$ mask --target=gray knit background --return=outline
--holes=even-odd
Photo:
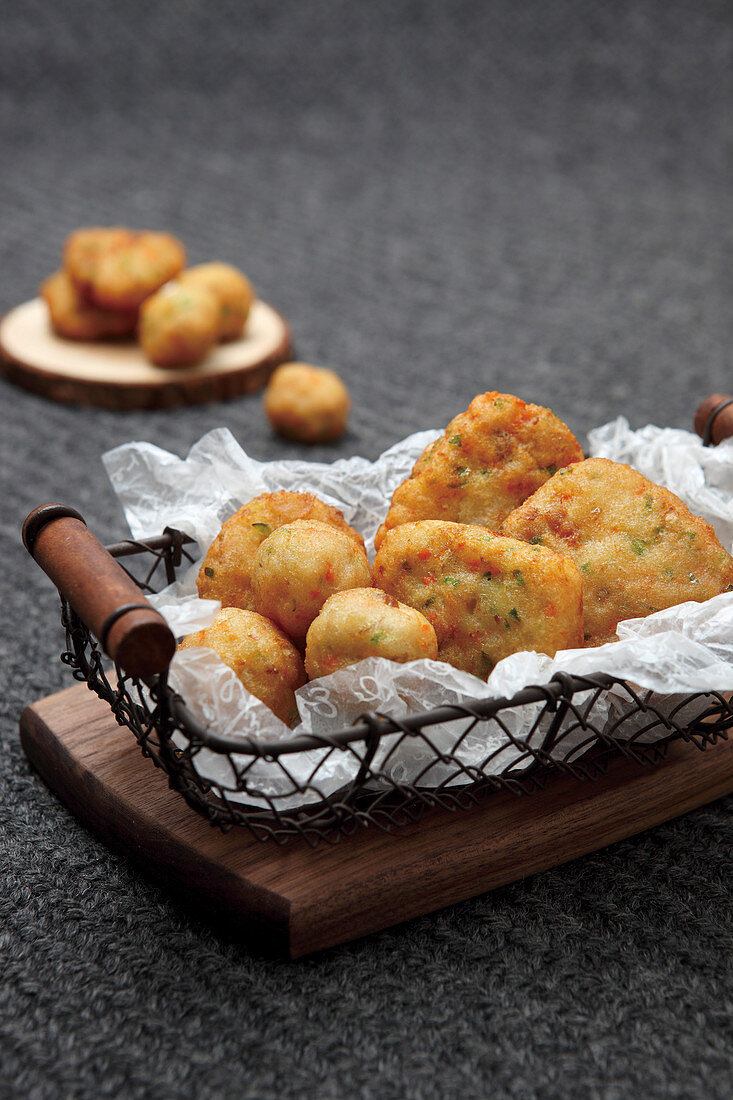
[[[64,236],[77,225],[119,223],[170,229],[185,239],[193,261],[222,257],[238,264],[293,324],[299,357],[338,369],[355,399],[351,431],[336,447],[313,451],[314,458],[377,453],[413,429],[443,425],[477,393],[495,387],[553,407],[578,434],[623,412],[636,427],[649,422],[687,427],[701,397],[731,387],[733,20],[728,0],[517,3],[425,0],[103,3],[90,0],[11,0],[3,6],[0,39],[0,308],[25,300],[56,265]],[[303,454],[270,434],[258,395],[226,404],[156,413],[117,414],[51,404],[2,383],[2,661],[0,783],[0,1096],[41,1097],[409,1097],[729,1097],[731,1093],[731,799],[559,869],[296,964],[272,960],[218,934],[80,826],[30,770],[18,743],[17,718],[24,704],[69,682],[58,661],[61,638],[54,590],[19,546],[19,525],[31,506],[54,499],[78,507],[103,540],[121,536],[124,523],[99,461],[102,450],[129,439],[147,439],[181,454],[208,429],[225,424],[258,459]]]

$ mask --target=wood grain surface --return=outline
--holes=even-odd
[[[551,780],[545,790],[522,798],[502,791],[489,797],[480,807],[466,812],[431,811],[420,823],[395,830],[391,835],[365,828],[352,837],[311,849],[297,839],[283,848],[254,839],[244,828],[223,834],[200,817],[167,784],[166,776],[142,756],[131,733],[118,727],[108,708],[81,683],[27,707],[21,717],[21,741],[30,761],[76,815],[113,847],[133,859],[156,880],[178,889],[182,897],[243,937],[296,957],[368,934],[547,869],[654,826],[733,791],[733,740],[703,750],[682,742],[672,745],[664,763],[646,768],[620,757],[600,780],[585,783],[563,776]]]
[[[292,339],[288,323],[273,307],[258,299],[253,304],[242,339],[220,344],[199,365],[182,368],[159,368],[148,362],[139,346],[132,340],[83,342],[58,337],[50,328],[46,304],[39,298],[12,309],[0,320],[0,368],[9,380],[24,388],[53,400],[119,410],[169,407],[230,399],[261,388],[276,366],[292,356]]]

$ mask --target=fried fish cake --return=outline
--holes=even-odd
[[[557,650],[582,645],[582,582],[578,568],[571,559],[544,548],[492,533],[488,528],[437,520],[428,520],[402,524],[386,535],[373,564],[373,584],[420,611],[433,624],[438,642],[439,659],[484,679],[501,659],[519,650],[532,650],[553,656]]]
[[[357,545],[363,549],[363,538],[347,524],[342,513],[308,492],[277,491],[262,494],[250,501],[227,519],[202,562],[197,581],[199,596],[219,600],[223,605],[255,610],[251,584],[252,563],[259,545],[275,530],[284,524],[300,519],[316,519],[348,533]]]
[[[424,658],[437,659],[438,647],[434,628],[422,614],[381,590],[369,587],[341,591],[328,598],[306,634],[305,666],[309,678],[321,677],[370,657],[381,657],[401,663]]]
[[[211,292],[219,302],[219,339],[224,341],[240,338],[254,298],[254,291],[251,283],[244,274],[232,265],[222,262],[209,262],[183,270],[178,280],[184,285],[200,286]]]
[[[267,706],[286,724],[293,725],[299,715],[293,692],[307,681],[301,655],[274,623],[254,612],[231,607],[222,609],[209,627],[189,635],[179,644],[181,649],[199,646],[214,650],[234,672],[247,689]]]
[[[307,444],[331,443],[340,437],[346,429],[351,403],[348,391],[342,380],[334,371],[304,363],[294,362],[281,365],[272,375],[265,392],[264,405],[267,415],[276,431],[285,437]]]
[[[710,525],[690,512],[684,503],[670,491],[651,482],[629,466],[601,458],[591,458],[560,471],[505,519],[502,530],[506,535],[548,547],[575,560],[583,579],[585,644],[596,645],[615,638],[618,621],[649,614],[684,601],[701,602],[730,588],[733,583],[733,560],[720,543]]]
[[[57,334],[69,339],[90,341],[107,338],[131,335],[136,328],[137,313],[102,310],[89,304],[79,293],[66,271],[60,270],[49,277],[41,284],[40,293],[48,308],[51,327]]]
[[[442,438],[429,445],[418,460],[409,478],[396,489],[385,521],[377,534],[375,545],[379,546],[387,531],[404,523],[427,519],[440,519],[487,526],[495,531],[506,516],[537,489],[557,470],[583,458],[580,445],[565,424],[547,408],[527,404],[515,396],[491,392],[475,397],[465,412],[455,417],[448,426]]]
[[[147,298],[140,309],[139,338],[142,349],[151,362],[162,367],[191,366],[201,361],[218,341],[220,309],[216,298],[203,287],[172,282]]]
[[[261,543],[255,555],[252,567],[252,588],[256,610],[275,621],[298,646],[304,645],[308,629],[328,598],[336,592],[370,585],[371,573],[365,550],[347,532],[317,520],[295,520],[279,527]]]
[[[76,231],[67,241],[64,253],[64,266],[82,294],[93,304],[104,309],[137,310],[144,300],[183,270],[186,259],[185,248],[178,239],[167,233],[146,231],[142,232],[120,229],[92,229]]]
[[[122,227],[85,227],[75,231],[67,237],[63,252],[63,267],[73,282],[79,294],[86,298],[90,297],[93,283],[101,257],[117,249],[131,244],[136,235],[132,230]]]

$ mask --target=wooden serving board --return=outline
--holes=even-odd
[[[14,383],[53,400],[120,410],[169,407],[230,399],[263,387],[274,367],[290,358],[292,353],[290,328],[284,319],[273,307],[258,299],[254,301],[242,339],[220,344],[197,366],[182,368],[159,368],[147,361],[138,344],[131,340],[82,342],[58,337],[50,328],[46,304],[39,298],[12,309],[0,322],[0,369]]]
[[[703,751],[684,743],[674,744],[664,763],[646,768],[620,757],[600,780],[583,783],[565,776],[552,779],[545,790],[525,797],[502,792],[490,796],[480,807],[466,812],[430,811],[419,824],[402,827],[390,834],[364,829],[352,837],[311,849],[298,839],[284,847],[254,839],[244,828],[223,834],[194,812],[167,784],[166,776],[142,755],[131,733],[117,725],[108,708],[81,683],[26,708],[20,720],[22,745],[32,763],[68,806],[109,844],[134,860],[157,880],[179,889],[184,898],[243,936],[295,957],[362,936],[555,866],[656,825],[733,791],[733,739]]]

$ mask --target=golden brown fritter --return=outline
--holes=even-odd
[[[41,284],[40,293],[48,307],[51,326],[57,334],[70,339],[91,341],[100,339],[130,335],[135,331],[137,313],[102,310],[90,305],[78,292],[75,285],[65,271],[61,270],[53,274]]]
[[[220,310],[216,298],[205,288],[191,285],[187,286],[174,282],[168,284],[147,299],[140,308],[139,337],[142,350],[150,361],[161,367],[172,367],[192,365],[201,361],[215,345],[218,339]]]
[[[280,526],[259,545],[252,566],[252,586],[255,608],[278,624],[297,645],[303,647],[308,629],[327,599],[336,592],[371,585],[371,572],[365,551],[349,533],[317,520],[304,519]]]
[[[199,595],[203,598],[219,600],[223,606],[234,606],[254,610],[251,582],[252,563],[260,543],[275,530],[284,524],[300,519],[317,519],[346,532],[363,551],[364,545],[362,537],[347,524],[342,513],[309,493],[278,491],[259,495],[241,508],[225,522],[202,562],[197,581]]]
[[[89,227],[76,230],[67,237],[63,252],[63,266],[81,296],[90,298],[94,280],[100,260],[105,255],[119,248],[129,246],[137,236],[132,230],[122,227]]]
[[[321,677],[370,657],[381,657],[401,663],[424,658],[437,659],[438,653],[437,639],[433,627],[422,614],[381,590],[369,587],[349,589],[330,596],[309,628],[306,639],[305,666],[309,678]]]
[[[582,645],[582,581],[576,564],[568,558],[538,546],[529,546],[516,539],[494,534],[485,527],[435,520],[403,524],[386,534],[373,565],[373,583],[424,614],[435,628],[439,649],[439,659],[485,679],[499,660],[519,650],[532,650],[553,656],[557,650]]]
[[[106,229],[79,229],[67,239],[64,253],[64,266],[82,294],[93,304],[103,309],[124,310],[137,310],[144,300],[184,269],[186,257],[185,249],[178,239],[169,234],[160,232],[136,232],[122,228]]]
[[[214,650],[234,672],[247,689],[264,703],[285,723],[292,726],[298,717],[294,691],[307,681],[301,655],[275,624],[257,613],[236,608],[223,608],[209,627],[189,635],[181,642],[179,648],[204,647]]]
[[[375,544],[378,548],[387,531],[404,523],[425,519],[439,519],[486,526],[495,531],[505,517],[559,469],[582,459],[582,449],[568,427],[548,409],[525,403],[515,396],[491,392],[476,396],[465,412],[455,417],[448,426],[443,437],[428,446],[416,464],[409,478],[395,490],[387,517],[377,534]]]
[[[285,437],[307,444],[329,443],[341,436],[346,428],[351,405],[348,390],[338,375],[331,370],[298,362],[281,365],[272,375],[264,395],[264,405],[266,413],[276,431]]]
[[[670,491],[651,482],[629,466],[601,458],[591,458],[559,472],[504,520],[502,531],[508,535],[550,548],[573,559],[582,574],[584,597],[584,628],[586,645],[598,645],[615,637],[618,621],[649,614],[684,601],[702,602],[733,585],[733,560],[722,546],[709,523],[692,515],[684,503]]]
[[[254,298],[254,290],[249,280],[238,268],[223,262],[209,262],[183,270],[178,280],[184,285],[200,286],[214,294],[219,304],[219,340],[231,340],[240,338]]]

